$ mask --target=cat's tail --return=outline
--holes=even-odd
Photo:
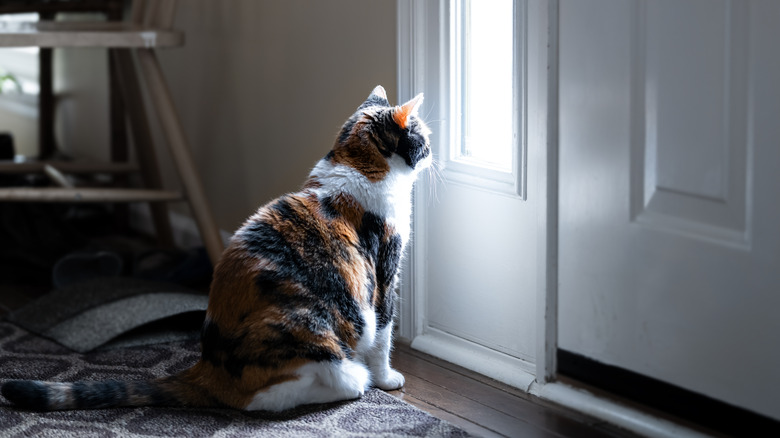
[[[196,396],[203,391],[194,386],[183,372],[177,375],[148,381],[121,381],[115,380],[74,382],[70,383],[26,380],[16,380],[5,382],[1,389],[2,395],[16,406],[27,409],[41,411],[80,409],[94,409],[118,407],[157,406],[206,406],[211,404],[205,398]]]

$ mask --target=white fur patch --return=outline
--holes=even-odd
[[[400,234],[404,247],[408,240],[410,231],[411,203],[411,195],[414,182],[419,172],[430,165],[431,159],[430,155],[418,164],[415,169],[410,168],[400,156],[394,154],[388,161],[390,170],[384,179],[375,182],[371,181],[354,168],[341,164],[336,164],[324,159],[315,166],[310,175],[315,178],[323,185],[314,191],[320,199],[342,193],[347,194],[355,198],[365,210],[385,219]]]
[[[405,381],[403,375],[390,367],[389,356],[392,345],[392,325],[390,323],[382,329],[377,331],[374,346],[364,356],[370,371],[371,371],[373,384],[383,390],[392,390],[402,387]]]
[[[358,398],[362,396],[370,385],[370,378],[368,370],[363,364],[346,359],[339,362],[327,362],[309,363],[299,368],[296,372],[298,379],[277,384],[263,391],[257,393],[245,410],[255,410],[282,411],[302,404],[325,403]]]
[[[73,384],[71,383],[52,382],[47,384],[48,388],[49,402],[50,406],[54,407],[67,409],[75,407],[76,403],[73,397]]]

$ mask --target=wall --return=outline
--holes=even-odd
[[[274,1],[236,0],[190,0],[180,3],[174,26],[187,34],[185,47],[162,50],[159,55],[219,228],[232,231],[259,206],[281,194],[299,189],[311,167],[329,150],[340,126],[377,84],[384,85],[391,97],[396,95],[396,19],[395,2],[368,2],[357,0],[332,0],[325,2],[310,0]],[[69,97],[60,105],[59,134],[63,148],[78,156],[105,155],[108,133],[104,122],[107,97],[103,94],[94,95],[87,87],[95,83],[103,90],[105,54],[73,49],[60,52],[56,58],[57,90]],[[167,186],[174,188],[177,184],[168,154],[159,154]],[[153,125],[159,143],[162,139],[157,126]],[[92,101],[102,101],[101,107],[91,106]]]

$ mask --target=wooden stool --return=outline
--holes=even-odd
[[[45,172],[61,187],[43,188],[0,188],[0,202],[149,202],[152,209],[152,217],[158,233],[170,233],[169,217],[164,202],[184,200],[190,205],[203,241],[212,263],[216,264],[224,248],[215,222],[207,202],[200,179],[195,168],[181,124],[155,53],[155,48],[181,46],[185,38],[182,33],[171,28],[176,5],[176,0],[134,0],[130,20],[117,22],[54,22],[44,21],[0,28],[0,47],[100,47],[109,49],[111,64],[128,117],[134,140],[138,164],[122,163],[37,162],[27,163],[0,163],[0,173],[18,173]],[[141,87],[132,53],[136,54],[139,70],[164,133],[176,168],[185,193],[162,190],[162,182],[145,113]],[[89,188],[71,187],[63,173],[124,173],[140,170],[146,185],[145,189],[115,188]]]

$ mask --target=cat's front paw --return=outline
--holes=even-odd
[[[403,375],[399,372],[392,369],[388,369],[387,371],[382,373],[378,376],[374,376],[374,385],[379,388],[383,390],[393,390],[401,388],[405,384],[405,379]]]

